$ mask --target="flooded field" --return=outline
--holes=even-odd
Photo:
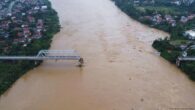
[[[151,44],[154,39],[161,38],[169,35],[166,33],[153,29],[147,27],[129,18],[123,13],[109,0],[51,0],[53,6],[59,14],[62,27],[62,31],[54,37],[51,49],[74,49],[78,51],[85,60],[85,65],[82,69],[77,67],[77,62],[71,61],[45,61],[42,65],[28,73],[15,83],[11,89],[0,98],[0,110],[171,110],[168,108],[195,108],[195,84],[188,79],[181,71],[160,57],[156,55],[154,49],[152,49]]]

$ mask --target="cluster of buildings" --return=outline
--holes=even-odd
[[[195,2],[195,0],[173,0],[169,2],[172,4],[174,4],[179,6],[183,4],[188,5],[188,6]]]
[[[166,4],[171,4],[179,6],[183,4],[188,6],[195,2],[195,0],[168,0],[163,2]],[[158,2],[157,0],[133,0],[134,5],[136,6],[142,4],[154,4]]]
[[[1,19],[7,15],[9,9],[9,5],[11,1],[12,0],[1,0],[0,3],[0,19]]]
[[[166,14],[159,14],[161,13],[154,10],[154,13],[149,15],[146,15],[142,17],[139,17],[142,19],[151,21],[153,24],[151,25],[156,25],[164,23],[166,23],[172,26],[173,27],[174,27],[178,24],[176,23],[182,23],[184,24],[193,19],[195,19],[195,14],[191,13],[187,15],[179,16],[172,15]],[[195,2],[195,0],[163,0],[165,1],[161,1],[160,3],[164,3],[164,5],[173,4],[179,5],[184,4],[189,5]],[[134,6],[141,6],[139,5],[148,6],[152,6],[156,4],[158,4],[159,0],[132,0],[134,4]],[[143,9],[145,9],[144,6]]]
[[[141,4],[154,4],[155,2],[155,0],[133,0],[134,6],[137,6]]]
[[[155,24],[161,24],[162,22],[166,22],[172,26],[174,26],[172,27],[176,26],[176,20],[170,15],[164,15],[164,16],[160,14],[155,14],[157,15],[151,16],[151,17],[150,21],[151,19],[154,23]]]
[[[165,14],[167,15],[155,14],[151,16],[145,16],[142,18],[152,21],[154,25],[161,24],[161,23],[165,23],[165,22],[169,24],[173,27],[174,27],[178,24],[176,23],[183,23],[184,24],[193,19],[195,19],[195,14],[191,14],[187,16],[181,16],[181,17],[169,15]]]
[[[195,14],[191,14],[187,16],[181,16],[180,22],[182,23],[186,23],[191,20],[195,18]]]
[[[176,26],[176,22],[177,23],[175,19],[173,19],[175,18],[170,15],[164,15],[164,16],[160,14],[156,14],[152,16],[145,16],[142,18],[152,21],[154,25],[156,25],[166,22],[172,26],[174,26],[172,27]]]
[[[195,14],[192,14],[186,17],[185,16],[181,16],[179,19],[179,21],[175,20],[179,17],[174,17],[170,15],[168,15],[162,16],[161,14],[157,14],[153,16],[144,16],[145,19],[151,20],[154,24],[155,25],[160,24],[164,22],[166,22],[172,26],[173,27],[174,27],[178,24],[176,23],[186,23],[191,20],[194,19],[195,19]],[[190,29],[192,30],[188,30],[183,33],[183,36],[190,40],[195,40],[195,29]]]
[[[13,42],[13,44],[17,44],[19,43],[24,45],[22,46],[26,46],[34,39],[38,39],[42,38],[43,35],[42,35],[44,31],[46,31],[43,18],[38,18],[40,17],[35,14],[39,13],[43,13],[49,10],[48,9],[47,5],[45,5],[44,0],[14,0],[16,1],[10,0],[3,0],[1,1],[0,2],[0,14],[2,10],[3,12],[4,10],[4,14],[2,14],[0,21],[0,40],[1,44],[8,40]],[[6,8],[1,8],[1,4],[2,6],[6,6]]]

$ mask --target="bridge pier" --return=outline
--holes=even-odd
[[[82,58],[80,58],[79,61],[79,65],[77,66],[82,67],[84,63],[84,59]]]

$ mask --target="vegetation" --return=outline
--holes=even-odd
[[[143,23],[151,27],[153,27],[167,32],[171,34],[170,38],[160,39],[154,41],[153,46],[154,48],[160,52],[162,57],[174,64],[175,64],[176,60],[179,56],[181,56],[183,50],[179,46],[184,45],[190,46],[195,44],[193,40],[189,40],[183,36],[183,34],[186,30],[193,29],[195,28],[195,19],[190,20],[186,23],[180,23],[179,21],[182,16],[186,16],[192,13],[195,13],[195,3],[194,3],[189,6],[187,6],[183,4],[180,6],[170,4],[170,0],[154,0],[157,2],[155,3],[147,3],[149,4],[142,2],[145,0],[139,0],[142,1],[138,5],[134,3],[134,0],[113,0],[118,7],[128,15],[142,23]],[[145,15],[146,16],[154,16],[156,15],[159,14],[163,16],[168,15],[172,16],[175,21],[176,21],[176,25],[174,26],[173,26],[166,22],[156,23],[151,20],[147,19],[143,19]],[[195,81],[195,62],[191,62],[187,61],[189,62],[182,62],[180,67],[189,77],[191,79]],[[192,50],[188,50],[188,55],[195,56],[195,50],[191,49]]]
[[[44,37],[43,37],[40,39],[32,41],[29,45],[25,47],[19,44],[18,45],[12,44],[12,45],[11,49],[7,52],[6,53],[2,53],[4,51],[0,50],[1,54],[2,55],[35,55],[37,54],[39,50],[46,49],[48,49],[52,40],[53,35],[58,32],[60,31],[59,19],[56,12],[51,7],[51,5],[49,1],[47,1],[47,4],[49,8],[47,12],[43,13],[39,13],[35,15],[37,16],[35,17],[43,19],[45,21],[45,25],[47,26],[46,32],[44,32]],[[38,66],[41,62],[27,61],[1,61],[0,64],[0,95],[2,95],[14,82],[28,71]],[[7,41],[7,43],[12,43],[12,41]],[[0,46],[1,48],[1,44]]]

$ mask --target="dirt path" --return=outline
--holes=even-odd
[[[154,51],[151,47],[151,42],[155,39],[161,37],[168,36],[167,34],[144,26],[128,17],[118,9],[115,6],[111,1],[107,0],[52,0],[53,7],[58,11],[63,29],[55,37],[52,44],[52,49],[77,49],[85,59],[85,67],[81,69],[75,66],[77,62],[65,62],[61,61],[55,62],[49,61],[45,62],[39,67],[31,71],[17,82],[5,95],[1,97],[0,104],[0,109],[3,110],[171,110],[168,108],[195,108],[195,84],[192,82],[181,72],[174,66],[154,54]]]

